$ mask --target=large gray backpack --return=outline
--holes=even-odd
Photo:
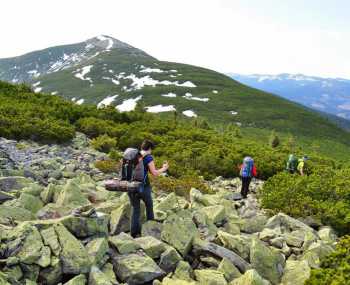
[[[109,180],[105,182],[105,188],[111,191],[134,192],[138,192],[140,188],[145,181],[145,176],[144,169],[143,158],[138,149],[133,148],[129,148],[125,150],[123,155],[121,171],[121,179],[115,179]]]

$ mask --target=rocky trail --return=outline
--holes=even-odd
[[[189,200],[171,193],[156,193],[154,199],[155,221],[145,221],[144,212],[142,218],[142,237],[132,238],[129,234],[131,208],[127,194],[105,191],[103,181],[109,177],[95,168],[94,162],[107,156],[89,148],[88,138],[79,133],[72,143],[65,145],[39,145],[28,141],[18,142],[0,138],[0,284],[64,284],[68,285],[151,284],[177,285],[200,284],[265,285],[270,284],[301,285],[308,277],[312,268],[318,268],[321,258],[334,250],[337,238],[332,228],[295,219],[282,213],[272,216],[258,206],[257,194],[264,181],[254,180],[247,200],[242,200],[239,193],[240,179],[227,180],[219,177],[208,183],[215,194],[202,194],[199,189],[191,189]]]

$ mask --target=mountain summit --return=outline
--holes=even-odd
[[[158,60],[139,49],[106,35],[100,35],[80,43],[58,46],[36,51],[12,58],[0,59],[0,80],[16,83],[24,82],[31,85],[36,94],[41,92],[60,96],[77,104],[95,104],[100,108],[108,106],[113,106],[122,112],[134,110],[138,103],[146,112],[169,114],[174,116],[174,110],[179,118],[199,118],[208,120],[213,124],[237,125],[250,130],[250,134],[275,131],[290,135],[301,136],[309,138],[325,138],[347,144],[349,140],[342,130],[317,113],[279,97],[241,84],[227,76],[207,69],[189,65]]]

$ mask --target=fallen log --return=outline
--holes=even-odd
[[[250,264],[247,262],[241,257],[232,251],[225,248],[214,243],[197,239],[195,239],[193,245],[193,249],[194,251],[211,253],[212,254],[221,258],[226,258],[231,262],[239,269],[241,273],[243,273],[252,268]]]

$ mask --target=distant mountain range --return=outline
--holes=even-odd
[[[312,76],[307,76],[299,74],[260,75],[262,74],[244,75],[231,73],[230,76],[234,79],[244,84],[264,91],[273,93],[321,112],[325,112],[350,121],[350,80],[338,78],[324,78]]]
[[[79,43],[52,47],[42,50],[31,52],[17,57],[0,59],[0,80],[16,83],[24,82],[32,86],[34,92],[41,92],[61,96],[78,104],[95,104],[99,107],[112,106],[123,112],[134,110],[137,104],[147,112],[167,114],[173,116],[175,111],[179,118],[202,118],[213,124],[227,125],[232,124],[249,128],[249,133],[275,130],[282,133],[311,138],[328,138],[348,143],[342,131],[328,119],[296,103],[291,102],[282,98],[244,85],[223,74],[203,68],[184,64],[160,61],[143,51],[123,42],[106,35],[101,35]],[[343,105],[344,113],[347,106],[343,102],[337,105]]]

